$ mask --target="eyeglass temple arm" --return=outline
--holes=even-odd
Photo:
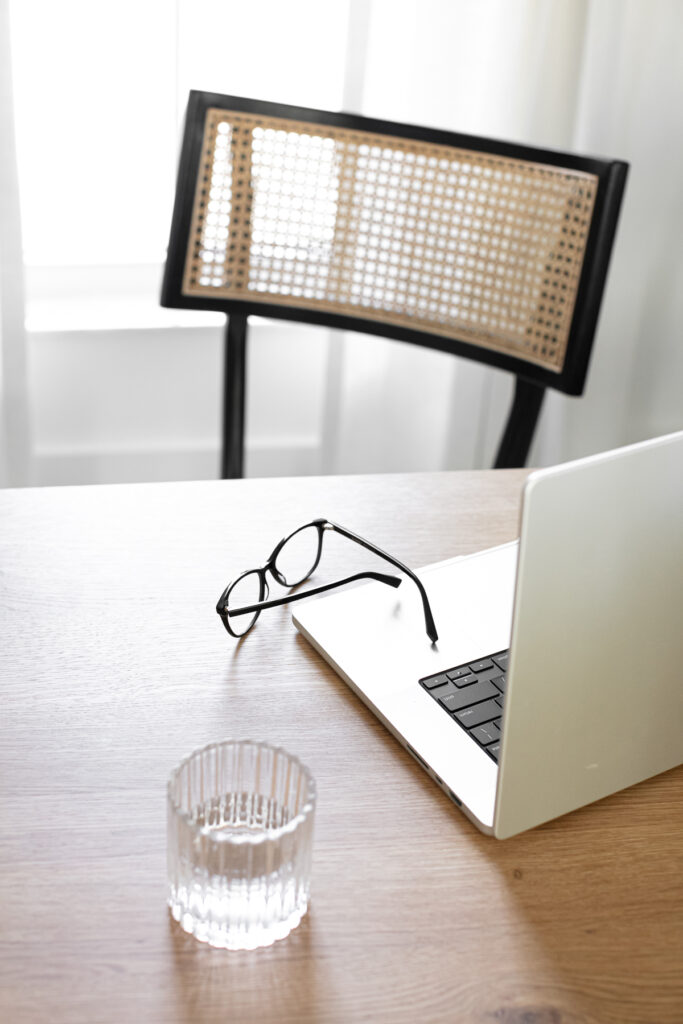
[[[351,576],[347,578],[298,593],[275,599],[233,609],[221,609],[229,612],[230,617],[251,613],[269,608],[285,605],[297,600],[310,597],[359,580],[370,579],[383,583],[395,588],[401,585],[401,579],[397,577],[370,571],[366,571]]]
[[[438,635],[425,588],[415,573],[402,563],[389,554],[358,535],[329,520],[319,520],[324,528],[329,528],[354,541],[371,552],[383,558],[409,576],[418,587],[422,601],[425,619],[426,630],[430,640],[435,643],[438,639]]]

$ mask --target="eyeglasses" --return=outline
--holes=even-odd
[[[264,566],[244,572],[226,587],[215,608],[229,634],[237,638],[243,636],[253,627],[262,611],[331,590],[359,580],[371,579],[395,588],[401,584],[401,579],[395,576],[371,571],[357,573],[344,579],[280,598],[269,600],[268,572],[281,586],[294,587],[308,580],[318,565],[321,557],[324,533],[331,530],[353,541],[388,562],[409,577],[418,587],[423,607],[426,631],[432,642],[436,642],[438,637],[427,595],[423,585],[416,575],[405,565],[366,540],[341,526],[321,517],[298,528],[278,543]]]

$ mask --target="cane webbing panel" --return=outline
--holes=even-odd
[[[597,186],[597,176],[572,170],[392,136],[373,135],[353,130],[217,109],[208,110],[182,290],[185,295],[258,302],[344,314],[436,334],[507,353],[560,373],[562,369]]]

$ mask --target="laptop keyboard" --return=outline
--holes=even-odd
[[[458,666],[419,680],[420,684],[439,704],[445,712],[463,728],[496,763],[499,759],[501,736],[501,719],[503,711],[509,650],[505,650],[483,659]]]

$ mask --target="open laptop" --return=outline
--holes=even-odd
[[[462,810],[484,832],[504,839],[673,767],[683,762],[683,432],[532,473],[524,486],[519,541],[424,568],[418,573],[427,591],[439,634],[436,645],[427,640],[418,589],[406,579],[398,591],[372,583],[302,604],[293,617],[296,626]]]

